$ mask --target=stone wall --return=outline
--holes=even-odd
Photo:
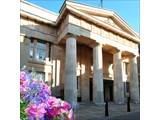
[[[80,94],[82,101],[89,101],[89,79],[91,75],[91,71],[92,59],[92,48],[90,48],[84,45],[78,45],[77,50],[77,64],[81,65],[80,66],[80,84],[79,82],[80,86],[79,84],[80,88]]]
[[[21,68],[27,65],[28,60],[29,56],[29,43],[30,43],[29,39],[28,39],[22,35],[19,37],[21,37],[20,44],[20,68]]]
[[[111,54],[109,54],[105,52],[103,52],[103,75],[104,79],[111,79],[109,80],[113,79],[109,76],[109,67],[112,63],[113,65],[113,55]]]
[[[58,96],[63,96],[63,95],[62,91],[63,93],[64,83],[64,76],[65,60],[65,47],[62,45],[63,46],[59,45],[52,45],[52,51],[51,53],[53,66],[52,67],[52,91],[53,95]]]
[[[55,27],[53,26],[51,26],[47,24],[40,22],[37,21],[32,19],[23,17],[21,15],[20,22],[20,32],[24,34],[29,37],[33,37],[44,40],[54,43],[55,43],[57,39],[56,38],[56,33],[57,31]]]

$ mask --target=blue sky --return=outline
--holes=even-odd
[[[140,0],[103,0],[103,9],[113,10],[114,11],[127,22],[130,27],[138,33],[140,32]],[[26,0],[28,1],[42,7],[54,12],[58,13],[60,8],[64,1],[65,0]],[[91,6],[100,7],[100,1],[102,0],[72,0],[79,3],[81,3],[86,4]]]

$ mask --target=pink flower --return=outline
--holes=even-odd
[[[74,120],[74,116],[72,108],[71,111],[70,109],[67,115],[68,120]]]
[[[29,82],[23,79],[20,79],[20,90],[21,94],[22,94],[27,91],[27,89]]]
[[[52,108],[53,107],[59,107],[60,105],[60,99],[58,99],[55,97],[49,97],[47,101],[47,105]]]
[[[23,93],[27,91],[27,87],[29,83],[29,82],[30,81],[26,80],[26,76],[27,76],[25,72],[23,71],[21,72],[20,73],[20,92]]]
[[[50,97],[47,102],[47,113],[48,115],[53,117],[57,116],[61,114],[61,104],[59,103],[61,103],[60,99],[58,99],[54,97]]]
[[[32,117],[35,118],[42,118],[46,112],[45,107],[44,109],[45,105],[46,104],[42,103],[38,105],[34,104],[31,104],[27,107],[25,111],[26,111],[27,115]]]
[[[21,73],[20,71],[20,80],[25,80],[26,74],[23,70]]]
[[[68,102],[64,101],[61,101],[61,112],[64,113],[68,113],[71,108],[71,106]]]
[[[69,110],[71,109],[71,105],[67,102],[65,101],[61,101],[61,105],[64,109]]]
[[[68,102],[64,101],[62,101],[61,104],[61,113],[65,113],[67,116],[67,120],[74,120],[73,111],[71,108],[71,106]]]
[[[21,85],[20,88],[20,90],[21,94],[22,94],[27,91],[27,87],[25,85]]]

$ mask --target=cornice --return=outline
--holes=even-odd
[[[65,1],[62,6],[60,10],[60,13],[57,17],[55,21],[49,20],[46,18],[44,18],[41,16],[36,15],[29,12],[27,14],[27,11],[22,11],[24,10],[20,9],[20,14],[23,16],[27,16],[38,20],[52,25],[57,26],[62,19],[61,19],[63,16],[67,11],[68,10],[72,13],[78,15],[76,16],[80,16],[85,19],[86,19],[91,22],[110,30],[116,33],[133,41],[139,43],[140,41],[139,37],[128,25],[123,19],[118,16],[115,12],[101,9],[95,8],[94,8],[90,6],[85,5],[76,3],[75,2]],[[84,8],[90,10],[90,12],[96,12],[96,14],[99,14],[104,16],[108,15],[114,18],[126,29],[134,35],[130,35],[130,34],[116,28],[110,25],[105,23],[102,21],[98,20],[95,18],[86,13],[81,11],[77,9],[73,6],[75,4]],[[22,1],[21,2],[32,6],[38,9],[40,9],[44,11],[44,12],[48,12],[48,10],[46,10],[35,5],[29,3],[25,1],[26,2]],[[50,13],[52,14],[53,13],[49,11],[49,13]]]
[[[69,6],[66,6],[68,10],[69,9],[71,13],[73,13],[77,15],[77,14],[85,19],[86,19],[94,23],[104,27],[107,29],[108,29],[122,36],[127,37],[127,38],[132,40],[132,41],[140,43],[138,42],[140,42],[139,38],[133,36],[127,33],[115,28],[115,27],[112,26],[103,22],[98,20],[95,18],[94,18],[91,16],[76,9],[71,6],[67,5]]]

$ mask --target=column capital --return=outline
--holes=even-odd
[[[118,51],[114,52],[114,56],[116,56],[120,59],[122,59],[122,51],[120,50],[116,50]]]
[[[116,48],[115,47],[112,51],[113,54],[115,54],[119,52],[122,53],[123,51],[123,50]]]
[[[94,44],[92,47],[94,48],[98,46],[100,46],[102,49],[103,45],[104,44],[98,43]]]
[[[37,43],[39,41],[37,39],[33,39],[33,43]]]
[[[77,39],[78,35],[72,34],[73,33],[69,33],[65,36],[68,38],[72,37],[76,39]]]
[[[139,56],[137,55],[136,55],[132,53],[129,55],[130,60],[131,59],[133,58],[137,58]]]

